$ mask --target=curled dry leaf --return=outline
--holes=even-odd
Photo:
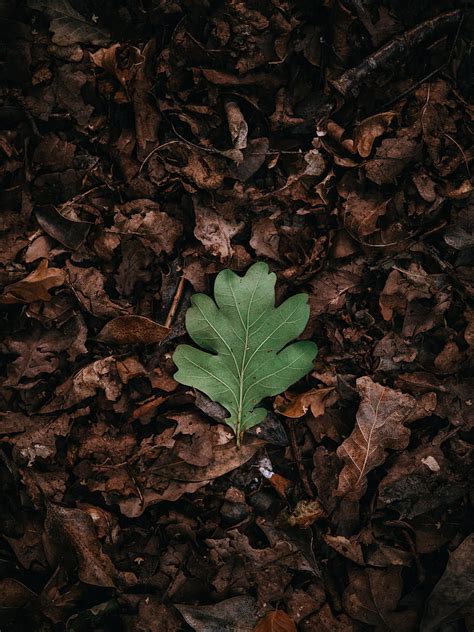
[[[410,430],[403,425],[412,411],[416,408],[416,401],[414,397],[376,383],[367,376],[357,379],[356,384],[361,400],[356,418],[357,422],[356,428],[337,450],[338,457],[346,463],[339,476],[338,495],[347,496],[357,499],[361,497],[365,491],[367,483],[366,478],[367,474],[376,467],[384,462],[387,448],[402,450],[409,444]]]
[[[297,628],[294,622],[287,613],[282,610],[276,610],[270,612],[261,619],[254,628],[254,632],[296,632]]]
[[[310,410],[314,417],[318,417],[324,414],[326,407],[334,404],[337,399],[337,393],[335,398],[330,395],[335,392],[335,387],[330,387],[318,389],[314,388],[302,394],[292,395],[288,393],[275,397],[274,406],[275,411],[289,418],[299,418],[303,416]]]
[[[45,301],[49,301],[52,297],[48,290],[64,284],[66,277],[65,272],[58,268],[48,268],[48,261],[44,258],[35,270],[23,279],[5,287],[3,294],[0,297],[0,303],[7,304],[13,304],[20,303],[27,304],[38,300]]]
[[[237,103],[233,101],[228,101],[225,106],[230,135],[235,149],[241,150],[247,148],[247,143],[248,125]]]
[[[103,342],[121,345],[132,344],[153,344],[158,343],[165,339],[169,332],[169,328],[161,325],[146,317],[134,315],[119,316],[108,322],[96,337]]]
[[[391,122],[396,115],[396,112],[385,112],[383,113],[379,113],[363,120],[356,128],[354,134],[354,143],[358,153],[362,158],[367,158],[371,153],[374,141],[384,133],[388,128]]]
[[[232,237],[236,236],[244,227],[244,222],[238,222],[231,219],[227,219],[215,211],[204,207],[195,202],[194,207],[195,207],[196,225],[194,231],[195,236],[213,256],[218,256],[222,262],[229,261],[234,251],[231,242]]]
[[[130,573],[121,573],[116,569],[111,560],[101,549],[94,523],[90,514],[78,509],[63,508],[49,503],[45,523],[45,550],[48,561],[53,568],[59,564],[67,564],[68,557],[64,551],[72,552],[77,562],[79,579],[87,584],[109,588],[115,587],[118,580],[133,583],[134,576]]]
[[[85,240],[91,228],[92,224],[88,222],[80,221],[73,221],[65,217],[53,206],[47,206],[35,209],[35,216],[38,223],[45,232],[52,237],[68,248],[74,250],[80,247]]]

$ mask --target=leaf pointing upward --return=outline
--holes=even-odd
[[[301,341],[285,346],[302,332],[309,318],[309,308],[306,294],[294,295],[276,309],[274,289],[277,275],[269,273],[267,264],[261,262],[253,265],[242,278],[229,270],[224,270],[218,274],[215,284],[215,302],[203,293],[192,296],[192,306],[186,314],[186,326],[189,334],[196,344],[213,353],[207,353],[187,345],[178,345],[173,358],[179,369],[174,378],[180,383],[198,388],[227,409],[231,415],[225,421],[236,433],[238,443],[243,432],[264,420],[267,410],[257,407],[264,397],[279,394],[310,371],[317,352],[315,342]]]

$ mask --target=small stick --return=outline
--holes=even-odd
[[[302,462],[301,453],[297,444],[294,423],[291,419],[287,424],[290,432],[290,437],[291,447],[296,464],[298,468],[299,475],[305,491],[308,497],[313,498],[315,497],[311,488],[307,473]]]
[[[170,328],[172,322],[174,318],[180,301],[183,293],[184,288],[185,280],[183,276],[181,276],[170,308],[164,325],[165,327]]]

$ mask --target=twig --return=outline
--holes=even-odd
[[[295,431],[294,424],[294,420],[289,420],[287,424],[289,428],[291,447],[293,454],[298,470],[300,479],[303,485],[305,491],[308,497],[314,498],[314,494],[311,488],[307,473],[302,462],[301,453],[297,444]]]
[[[394,62],[405,53],[421,45],[425,46],[450,30],[455,24],[459,24],[463,12],[459,9],[447,12],[426,21],[390,41],[365,59],[357,66],[344,72],[338,80],[331,83],[343,96],[357,97],[360,91],[362,83],[377,70],[383,69]]]
[[[165,327],[170,328],[172,322],[176,313],[177,309],[183,293],[185,281],[184,276],[181,276],[174,297],[164,325]]]

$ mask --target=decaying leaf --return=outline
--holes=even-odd
[[[201,606],[193,606],[182,604],[175,605],[189,626],[190,625],[195,632],[251,632],[254,624],[257,618],[257,609],[255,601],[253,597],[248,595],[230,598],[213,605]]]
[[[47,259],[43,259],[35,270],[23,279],[4,288],[2,295],[0,295],[0,303],[7,304],[23,303],[26,304],[38,301],[49,301],[52,297],[49,290],[64,284],[66,276],[64,271],[53,267],[49,268]]]
[[[371,153],[374,141],[386,131],[396,114],[395,112],[386,112],[382,113],[379,113],[363,120],[356,128],[354,134],[354,143],[358,153],[362,158],[367,158]]]
[[[239,443],[243,432],[261,422],[266,415],[266,410],[257,406],[265,396],[277,394],[302,377],[310,370],[317,351],[316,345],[308,340],[285,346],[301,333],[307,322],[309,314],[306,295],[300,294],[294,296],[275,309],[274,289],[276,278],[265,263],[257,263],[250,268],[244,277],[239,277],[229,270],[224,270],[217,276],[215,284],[215,301],[202,294],[195,295],[186,317],[187,330],[197,344],[218,355],[211,355],[187,345],[180,345],[175,352],[174,361],[178,368],[175,378],[178,382],[198,388],[229,410],[230,416],[225,422],[235,431]]]
[[[403,425],[416,406],[416,400],[411,396],[373,382],[368,376],[357,379],[357,387],[361,400],[356,418],[357,425],[351,434],[342,444],[337,451],[338,456],[344,461],[345,465],[339,476],[338,495],[360,498],[366,489],[366,476],[373,469],[385,461],[387,448],[402,450],[408,445],[410,430]]]

